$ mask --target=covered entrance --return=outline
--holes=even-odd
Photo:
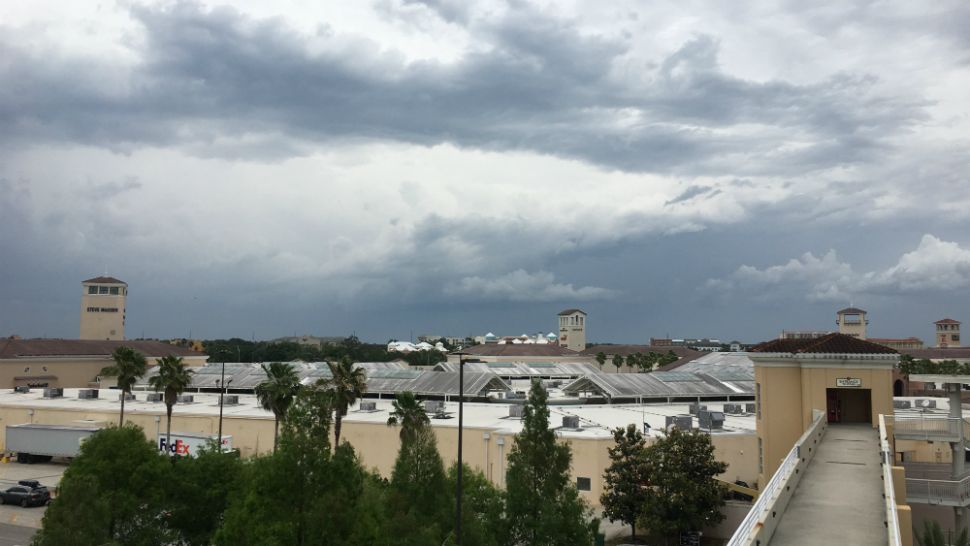
[[[871,389],[855,388],[826,388],[828,423],[872,423],[871,396]]]

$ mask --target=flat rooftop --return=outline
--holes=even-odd
[[[663,430],[667,416],[688,414],[688,403],[604,404],[556,404],[554,400],[550,405],[550,425],[558,428],[564,416],[579,416],[580,429],[557,429],[562,436],[580,438],[611,438],[613,429],[633,424],[649,423],[652,431]],[[42,389],[34,389],[27,393],[17,393],[7,389],[0,392],[0,408],[58,409],[83,413],[100,412],[112,414],[119,411],[119,390],[101,388],[98,399],[78,399],[78,389],[65,389],[63,398],[44,399]],[[465,402],[464,407],[464,424],[466,428],[481,429],[510,434],[518,433],[522,427],[521,419],[508,417],[510,403]],[[224,406],[224,417],[228,419],[273,419],[272,413],[262,409],[254,395],[239,394],[237,404]],[[175,405],[174,414],[185,416],[219,416],[219,394],[193,393],[194,403]],[[376,403],[376,411],[360,411],[358,402],[343,420],[353,423],[385,423],[392,408],[390,398],[381,399],[367,398],[363,401]],[[754,414],[726,415],[723,430],[713,430],[713,435],[732,434],[753,434],[756,429]],[[126,414],[165,415],[165,405],[161,402],[146,402],[147,391],[135,391],[136,399],[127,401],[125,407]],[[448,401],[445,406],[446,419],[431,419],[432,425],[438,427],[457,427],[458,402]],[[724,403],[701,403],[712,411],[722,411]],[[35,417],[35,421],[42,423],[42,419]],[[699,426],[695,417],[694,426]]]

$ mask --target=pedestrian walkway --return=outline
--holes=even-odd
[[[807,467],[770,541],[770,546],[801,546],[831,544],[873,545],[885,546],[887,539],[880,460],[880,448],[877,430],[868,425],[833,425],[829,426],[813,459]]]

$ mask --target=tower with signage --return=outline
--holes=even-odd
[[[585,319],[588,315],[580,309],[568,309],[558,313],[559,325],[559,345],[574,351],[583,351],[586,347]]]
[[[86,340],[125,340],[125,334],[127,283],[112,277],[102,276],[82,281],[82,292],[80,316],[80,330],[79,339]]]

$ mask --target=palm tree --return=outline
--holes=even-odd
[[[169,354],[158,361],[158,373],[149,379],[149,386],[157,392],[163,391],[167,415],[166,446],[170,450],[171,442],[171,425],[173,408],[179,395],[190,385],[194,371],[186,368],[183,359]]]
[[[354,363],[348,356],[344,356],[339,362],[328,362],[332,377],[319,382],[323,387],[332,389],[334,394],[334,407],[335,417],[334,422],[335,440],[334,447],[339,446],[339,440],[341,431],[342,417],[346,415],[348,408],[361,397],[366,389],[366,375],[363,368],[354,368]]]
[[[620,373],[620,369],[622,366],[624,361],[624,357],[619,354],[615,354],[612,358],[612,363],[617,369],[617,373]]]
[[[132,348],[120,345],[112,354],[114,365],[103,368],[100,375],[117,378],[117,384],[122,393],[120,413],[119,426],[124,426],[124,412],[126,395],[131,393],[134,383],[146,373],[147,363],[145,356]]]
[[[396,399],[392,403],[393,409],[387,421],[388,426],[402,425],[400,436],[403,444],[407,438],[412,438],[416,435],[418,430],[430,424],[430,420],[420,403],[412,392],[406,391],[397,394]]]
[[[607,359],[607,357],[605,353],[601,351],[596,354],[595,359],[598,362],[599,366],[601,372]]]
[[[917,544],[921,546],[945,546],[949,545],[956,546],[968,546],[970,543],[970,538],[968,538],[968,529],[963,529],[957,536],[951,536],[952,542],[946,540],[944,532],[938,522],[930,520],[924,520],[923,533],[915,532],[914,535]]]
[[[262,408],[273,412],[275,417],[274,428],[274,453],[278,444],[278,438],[279,424],[281,420],[285,421],[286,414],[295,397],[299,387],[299,378],[292,364],[277,362],[273,362],[268,365],[262,364],[262,368],[266,375],[266,380],[256,386],[255,392]]]

